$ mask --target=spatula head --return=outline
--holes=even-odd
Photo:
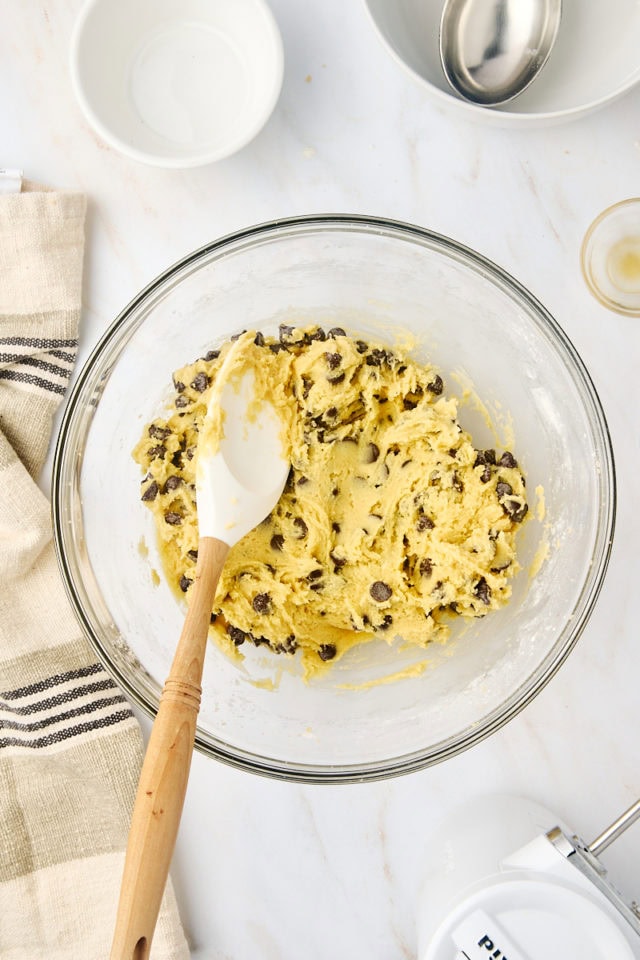
[[[282,422],[275,408],[267,398],[256,396],[255,377],[251,370],[245,371],[237,381],[226,376],[233,363],[232,353],[240,347],[233,345],[221,369],[209,402],[207,420],[215,420],[218,426],[214,434],[222,432],[218,445],[208,443],[206,420],[201,432],[203,439],[198,447],[196,471],[196,488],[199,535],[214,537],[232,546],[266,517],[278,501],[286,482],[290,465],[283,455]]]

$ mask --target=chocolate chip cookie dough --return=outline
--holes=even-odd
[[[442,378],[431,365],[420,365],[398,351],[347,336],[343,329],[297,328],[282,325],[277,340],[256,333],[243,336],[245,362],[260,370],[263,381],[271,383],[285,423],[292,467],[284,493],[270,516],[229,551],[212,612],[212,636],[229,653],[246,644],[263,645],[280,654],[300,653],[307,676],[327,668],[353,646],[380,637],[424,646],[447,638],[451,617],[474,618],[505,605],[510,595],[510,579],[517,570],[514,537],[527,512],[524,478],[512,453],[478,449],[457,421],[457,402],[445,395]],[[224,358],[228,344],[174,373],[175,394],[168,415],[151,423],[133,453],[143,469],[142,499],[154,513],[166,575],[176,590],[188,594],[194,577],[198,540],[194,479],[199,429],[205,415],[209,391]]]

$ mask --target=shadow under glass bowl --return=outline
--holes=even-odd
[[[339,215],[296,218],[264,224],[218,240],[187,256],[156,279],[123,310],[94,349],[69,397],[54,461],[53,498],[55,540],[64,580],[78,619],[107,669],[134,702],[153,716],[185,614],[162,577],[151,514],[139,500],[140,473],[130,454],[148,421],[159,414],[170,393],[172,372],[246,327],[275,333],[280,322],[341,326],[358,337],[393,343],[402,331],[415,335],[414,357],[431,360],[442,370],[446,392],[461,397],[460,421],[479,447],[496,446],[486,413],[518,459],[526,475],[532,515],[517,537],[522,569],[513,580],[513,596],[505,608],[453,630],[449,644],[408,649],[375,641],[351,652],[325,677],[304,685],[296,660],[252,649],[241,668],[211,644],[207,654],[196,746],[204,753],[244,769],[288,780],[332,782],[373,780],[414,770],[451,757],[501,727],[539,692],[571,651],[590,615],[607,567],[615,517],[615,474],[607,423],[588,373],[565,333],[537,300],[499,267],[451,240],[414,226],[380,219]],[[369,684],[425,661],[425,672],[394,682]],[[468,399],[468,384],[485,408]]]

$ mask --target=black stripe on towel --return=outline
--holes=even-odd
[[[17,746],[25,748],[37,749],[53,745],[92,730],[107,728],[125,720],[130,719],[133,715],[131,709],[127,708],[105,717],[98,718],[93,721],[89,721],[48,734],[38,739],[26,741],[13,737],[0,738],[0,749],[12,746]]]
[[[38,693],[65,682],[79,679],[94,675],[105,671],[101,664],[96,662],[88,666],[72,670],[49,677],[10,691],[2,692],[0,696],[6,700],[15,700]]]
[[[17,346],[34,347],[40,350],[47,350],[58,349],[68,347],[77,347],[78,343],[78,339],[53,339],[31,338],[13,336],[11,337],[0,337],[0,344],[10,346]]]
[[[74,363],[76,358],[76,354],[65,352],[61,350],[50,350],[50,354],[56,358],[70,363]]]
[[[65,395],[66,387],[34,375],[8,369],[4,370],[0,370],[0,379],[9,380],[18,382],[31,384],[46,390],[61,395]]]
[[[26,716],[63,705],[84,696],[101,691],[118,689],[110,678],[81,686],[75,687],[49,698],[22,707],[18,707],[0,700],[0,707],[15,715]]]
[[[126,704],[126,699],[120,694],[107,698],[100,698],[89,703],[40,720],[26,723],[0,719],[0,730],[11,730],[29,732],[36,732],[56,723],[93,713],[104,708],[118,704]]]
[[[71,371],[56,364],[53,364],[38,357],[34,357],[26,355],[0,353],[0,363],[9,363],[17,365],[30,366],[55,375],[68,379],[70,375]]]

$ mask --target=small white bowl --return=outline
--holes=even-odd
[[[265,0],[88,0],[80,13],[71,42],[71,73],[74,89],[87,120],[107,143],[135,160],[160,167],[181,168],[203,165],[231,155],[249,142],[265,124],[279,97],[283,73],[283,51],[279,30]]]
[[[562,18],[556,42],[548,61],[538,77],[522,95],[502,107],[492,108],[476,105],[460,97],[448,84],[441,65],[439,51],[439,29],[444,0],[365,0],[366,7],[381,38],[394,56],[424,87],[437,103],[467,118],[502,126],[531,126],[571,120],[603,106],[624,94],[640,81],[640,3],[633,0],[563,0]]]

